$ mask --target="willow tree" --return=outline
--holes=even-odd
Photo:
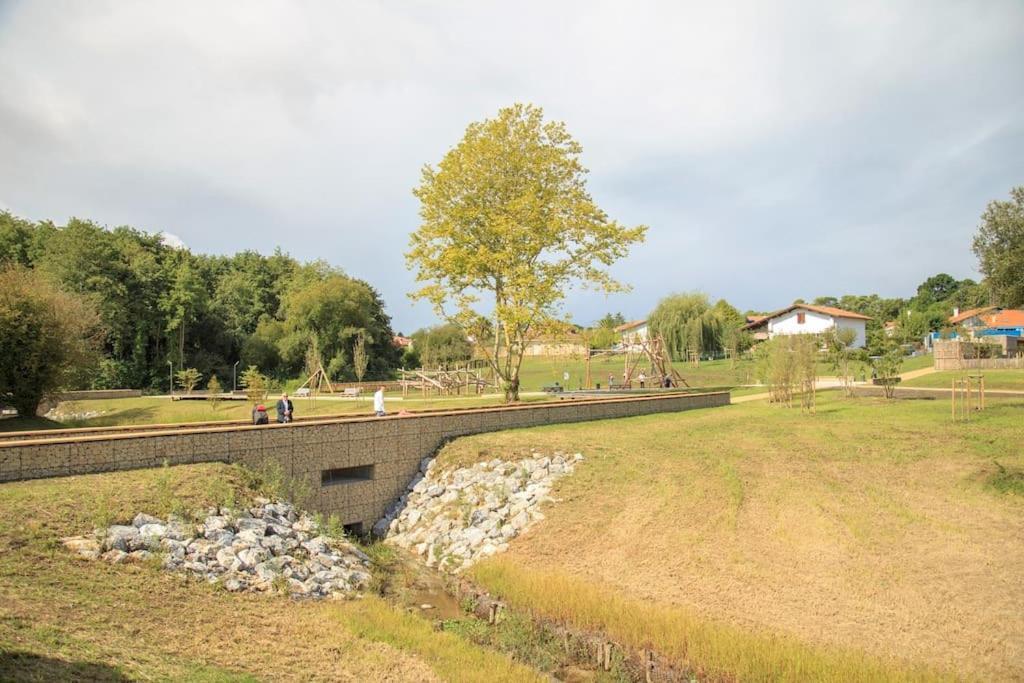
[[[506,401],[518,400],[520,368],[526,336],[555,322],[566,293],[576,285],[611,293],[627,288],[612,278],[606,268],[627,254],[630,246],[645,239],[646,226],[626,227],[610,219],[593,201],[586,188],[586,170],[579,161],[582,149],[560,122],[545,121],[540,107],[517,104],[499,111],[495,118],[470,124],[461,140],[435,167],[424,166],[420,184],[413,192],[420,201],[421,226],[411,236],[407,261],[421,286],[410,297],[431,302],[438,316],[463,328],[477,344],[503,384]]]
[[[662,337],[673,360],[687,360],[689,353],[703,354],[714,354],[723,348],[724,324],[720,315],[721,306],[712,307],[706,294],[697,292],[681,294],[672,294],[662,299],[649,317],[649,325],[654,334]]]

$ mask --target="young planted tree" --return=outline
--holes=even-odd
[[[241,374],[240,381],[241,386],[245,389],[247,398],[252,404],[256,404],[266,399],[268,388],[268,380],[266,376],[262,374],[256,366],[250,366]]]
[[[175,373],[175,379],[179,387],[187,394],[191,394],[191,392],[200,382],[202,375],[196,368],[186,368]]]
[[[895,391],[895,386],[900,380],[900,371],[903,361],[903,352],[899,345],[891,342],[887,346],[883,354],[873,361],[873,369],[875,377],[883,387],[885,398],[893,399]]]
[[[852,388],[853,372],[852,367],[855,351],[852,346],[856,340],[856,331],[850,328],[832,329],[826,337],[827,352],[830,363],[843,385],[844,393],[847,397],[852,396]]]
[[[352,359],[353,357],[353,370],[356,376],[358,382],[362,382],[368,366],[368,356],[366,344],[366,334],[364,330],[359,330],[356,334],[355,340],[353,346]]]
[[[215,374],[210,377],[207,385],[208,399],[213,410],[216,411],[218,405],[222,397],[223,388],[216,375]]]
[[[560,122],[545,122],[541,108],[517,104],[499,111],[496,118],[470,124],[458,145],[448,152],[437,167],[425,166],[414,194],[420,201],[421,226],[411,236],[407,261],[422,286],[410,295],[415,300],[428,300],[441,318],[458,325],[476,341],[502,383],[507,401],[518,401],[520,369],[526,337],[531,331],[554,320],[567,291],[577,283],[608,293],[625,290],[605,269],[628,253],[630,246],[645,239],[646,226],[626,227],[608,218],[586,192],[586,170],[579,161],[582,149]]]

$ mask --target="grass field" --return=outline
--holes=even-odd
[[[583,452],[588,457],[575,475],[561,481],[544,523],[516,541],[509,553],[477,566],[476,579],[518,605],[550,618],[605,630],[636,647],[648,645],[706,672],[746,680],[897,680],[925,677],[937,670],[968,679],[1007,680],[1024,676],[1024,400],[992,400],[988,409],[969,424],[952,424],[944,407],[931,402],[841,398],[837,392],[820,393],[817,415],[756,403],[682,414],[522,430],[460,439],[444,449],[440,461],[449,464],[524,452],[533,447]]]
[[[1024,391],[1024,369],[1008,369],[1006,370],[993,370],[971,371],[971,375],[981,373],[984,377],[986,389]],[[953,378],[964,376],[964,372],[954,371],[943,371],[915,378],[902,383],[905,386],[949,389]]]
[[[758,383],[756,364],[751,360],[716,360],[701,362],[697,367],[681,362],[673,363],[676,369],[691,386],[698,387],[735,387]],[[528,357],[524,359],[522,370],[522,385],[526,391],[537,390],[556,381],[571,388],[578,388],[585,377],[585,361],[581,359]],[[617,382],[621,382],[624,369],[624,356],[595,358],[591,363],[591,380],[606,386],[609,374],[613,374]],[[932,355],[905,358],[902,368],[904,372],[933,366]],[[817,369],[819,376],[830,376],[835,374],[830,365],[824,361],[819,363]],[[858,375],[863,373],[870,377],[870,370],[857,363],[855,369]],[[570,376],[567,384],[563,378],[566,371]]]
[[[136,511],[161,512],[171,495],[191,506],[219,500],[226,486],[238,486],[236,470],[222,465],[201,465],[26,482],[0,486],[0,680],[136,680],[245,681],[261,680],[540,681],[536,673],[504,656],[476,646],[457,636],[436,631],[427,620],[408,614],[373,596],[351,602],[300,602],[270,595],[230,594],[198,581],[184,579],[149,565],[113,565],[76,559],[57,542],[60,537],[90,531],[96,523],[130,519]]]

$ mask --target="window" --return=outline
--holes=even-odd
[[[801,325],[806,323],[806,314],[803,312],[798,312],[797,315],[797,323]]]

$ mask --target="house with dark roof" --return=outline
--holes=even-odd
[[[872,318],[861,314],[833,307],[804,304],[793,304],[787,307],[753,320],[742,328],[752,333],[755,339],[770,339],[778,335],[795,334],[821,334],[833,329],[853,329],[855,336],[852,347],[866,347],[866,322]]]

